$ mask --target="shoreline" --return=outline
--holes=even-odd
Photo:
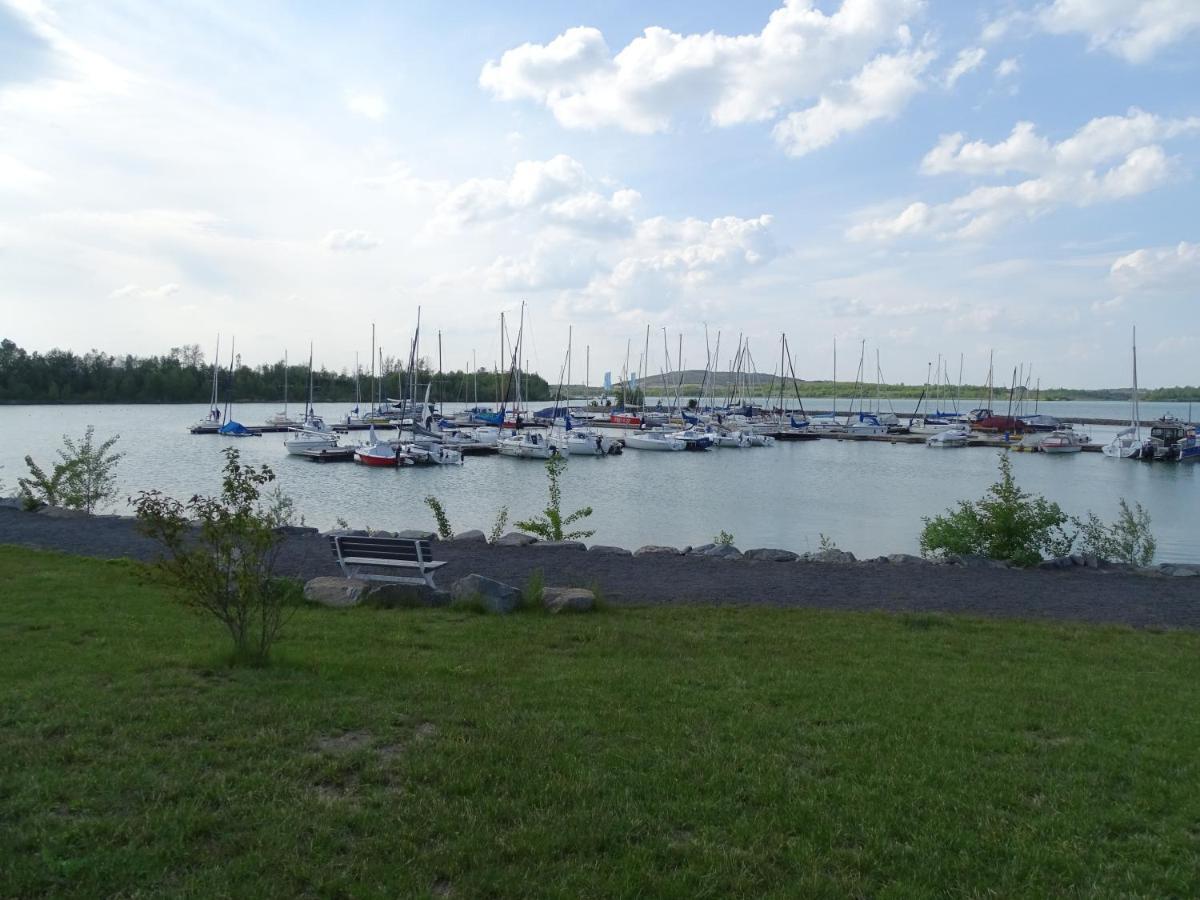
[[[1065,564],[1062,568],[1018,569],[987,560],[968,560],[963,564],[936,563],[901,554],[858,562],[850,554],[806,559],[783,553],[778,562],[769,558],[720,558],[699,547],[684,555],[676,548],[619,548],[536,542],[525,546],[481,543],[477,540],[435,541],[434,558],[448,562],[437,574],[442,588],[474,572],[519,587],[539,568],[548,586],[598,588],[608,603],[633,605],[725,605],[790,607],[861,612],[938,613],[995,618],[1062,621],[1141,628],[1200,629],[1200,581],[1167,575],[1200,573],[1200,566],[1164,565],[1155,578],[1124,568]],[[158,546],[135,531],[134,518],[30,513],[0,506],[0,543],[102,558],[128,558],[148,562],[158,557]],[[309,528],[286,535],[279,558],[278,574],[307,580],[318,576],[341,576],[325,537]]]

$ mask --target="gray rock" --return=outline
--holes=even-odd
[[[479,603],[484,610],[491,613],[502,614],[512,613],[521,603],[521,592],[516,588],[477,574],[471,574],[458,580],[453,586],[451,593],[452,601],[464,603]]]
[[[11,497],[0,497],[0,508],[24,509],[24,504],[22,498],[18,496]]]
[[[335,529],[324,533],[325,536],[345,536],[362,537],[369,536],[370,533],[364,529]]]
[[[1157,567],[1162,574],[1173,577],[1192,577],[1200,574],[1196,567],[1182,564],[1161,564]]]
[[[1045,570],[1060,570],[1073,568],[1074,564],[1068,555],[1067,557],[1058,557],[1045,560],[1038,564],[1037,568]]]
[[[545,609],[550,613],[571,612],[588,612],[593,610],[595,606],[595,597],[592,591],[579,588],[568,588],[548,587],[543,589],[542,602]]]
[[[1151,566],[1141,567],[1136,569],[1136,574],[1151,577],[1164,577],[1165,574],[1159,567]]]
[[[1100,568],[1100,560],[1098,556],[1094,554],[1084,554],[1083,558],[1085,567],[1093,569],[1097,569]]]
[[[744,552],[743,556],[747,559],[771,562],[792,562],[799,558],[798,554],[787,550],[768,548],[754,548]]]
[[[52,518],[66,519],[69,518],[85,518],[89,515],[85,510],[68,508],[55,506],[43,506],[36,510],[37,514]]]
[[[422,585],[372,582],[363,596],[362,603],[388,608],[419,608],[448,606],[451,601],[451,593]]]
[[[707,551],[711,550],[718,545],[711,543],[704,544],[689,548],[687,552],[688,555],[705,555]]]
[[[530,535],[518,532],[511,532],[502,536],[496,543],[497,546],[510,546],[521,547],[530,545],[537,542],[537,538]]]
[[[588,552],[603,555],[626,556],[632,556],[632,552],[625,548],[607,545],[593,545],[588,548]]]
[[[735,546],[723,544],[717,544],[704,551],[701,555],[706,557],[728,559],[738,559],[742,558],[742,553]]]
[[[638,557],[645,556],[675,556],[680,555],[680,550],[673,547],[657,545],[646,545],[634,551],[633,555]]]
[[[483,531],[476,529],[461,532],[454,535],[450,540],[455,542],[470,543],[487,543],[487,536]]]
[[[318,529],[313,527],[294,525],[282,525],[274,528],[274,533],[282,535],[296,535],[315,534],[319,533]]]
[[[856,558],[852,552],[835,549],[830,549],[804,554],[803,558],[808,561],[828,563],[847,564],[856,562]]]
[[[1068,556],[1073,565],[1080,567],[1085,566],[1085,560],[1082,554],[1078,553],[1073,553]]]
[[[306,600],[325,606],[338,608],[355,606],[361,603],[369,587],[368,582],[358,579],[349,579],[338,577],[316,577],[305,584],[303,593]]]
[[[909,554],[899,553],[887,555],[886,559],[889,564],[898,565],[927,565],[929,561],[921,557]]]
[[[565,540],[561,541],[553,541],[537,542],[538,549],[545,548],[554,548],[586,551],[586,544],[580,541],[570,540]]]
[[[402,539],[431,541],[435,541],[439,538],[436,533],[432,531],[417,529],[409,529],[397,532],[394,536]]]

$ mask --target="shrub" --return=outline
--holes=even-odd
[[[531,610],[540,609],[542,605],[542,596],[545,585],[544,573],[541,568],[536,568],[530,574],[522,593],[522,606],[526,609]]]
[[[1138,566],[1148,566],[1153,560],[1156,549],[1156,540],[1150,528],[1151,520],[1149,513],[1137,502],[1132,509],[1123,497],[1119,502],[1120,512],[1116,522],[1106,525],[1090,511],[1087,520],[1081,525],[1080,538],[1080,550],[1106,560],[1120,562]]]
[[[820,552],[827,552],[836,551],[839,549],[835,541],[830,537],[823,533],[819,533],[819,540],[818,547]]]
[[[94,442],[94,426],[88,425],[82,439],[78,442],[66,435],[62,438],[64,447],[57,450],[60,460],[48,474],[28,455],[24,458],[31,477],[17,480],[26,508],[32,508],[43,502],[49,504],[84,510],[90,514],[102,503],[116,495],[115,468],[125,454],[111,452],[120,435],[111,436],[97,447]]]
[[[561,489],[559,481],[566,466],[566,461],[562,456],[556,455],[548,459],[545,466],[548,479],[548,503],[541,516],[533,519],[517,522],[516,527],[523,531],[536,535],[542,539],[555,541],[584,539],[592,536],[594,531],[588,530],[565,532],[564,528],[593,514],[591,507],[584,507],[564,517],[561,513]]]
[[[713,543],[720,546],[732,546],[734,543],[734,535],[722,529],[713,539]]]
[[[503,506],[498,512],[489,535],[490,543],[495,544],[503,535],[504,528],[507,524],[509,516],[509,511],[507,506]]]
[[[275,531],[279,513],[260,501],[263,487],[276,478],[269,467],[241,466],[237,448],[227,448],[221,497],[193,497],[184,504],[157,491],[143,491],[133,501],[140,531],[164,545],[168,555],[159,565],[178,589],[184,604],[216,618],[229,633],[234,645],[233,661],[265,665],[285,622],[292,591],[285,579],[276,578],[273,572],[282,537]]]
[[[1023,491],[1016,485],[1011,469],[1011,460],[1001,453],[999,460],[1000,480],[989,488],[984,498],[974,502],[962,501],[956,510],[948,510],[946,514],[923,520],[925,524],[920,539],[921,554],[927,557],[951,555],[983,555],[992,559],[1009,561],[1022,566],[1034,565],[1046,556],[1061,556],[1070,552],[1075,536],[1064,528],[1074,521],[1055,503]]]
[[[425,504],[431,509],[435,519],[439,536],[442,540],[448,540],[455,536],[447,515],[443,506],[439,499],[431,495],[424,499]]]

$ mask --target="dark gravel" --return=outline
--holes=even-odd
[[[1153,577],[1075,568],[1063,571],[1021,570],[865,562],[855,564],[731,561],[688,556],[627,557],[551,547],[512,548],[450,542],[435,544],[435,557],[449,561],[437,574],[442,587],[473,571],[518,586],[540,567],[548,585],[599,586],[606,600],[613,603],[754,604],[862,611],[959,613],[977,616],[1077,621],[1135,626],[1200,629],[1200,578]],[[56,518],[0,507],[0,543],[22,545],[105,558],[124,556],[148,561],[156,558],[156,546],[135,531],[131,518]],[[314,534],[288,537],[280,557],[281,573],[305,578],[339,574],[325,539]]]

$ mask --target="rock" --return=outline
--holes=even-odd
[[[828,563],[845,564],[856,562],[856,558],[852,552],[835,549],[828,549],[804,554],[803,558],[808,561]]]
[[[439,538],[436,533],[432,531],[416,529],[398,531],[393,537],[404,539],[423,541],[435,541]]]
[[[73,518],[85,518],[89,515],[85,510],[68,508],[55,506],[43,506],[36,510],[37,514],[52,518],[58,518],[62,519]]]
[[[305,599],[324,606],[340,608],[360,605],[369,587],[368,582],[358,579],[350,579],[338,577],[318,577],[307,581],[303,591]]]
[[[452,599],[449,592],[422,585],[372,582],[362,597],[362,602],[368,604],[385,608],[422,608],[448,606]]]
[[[1100,560],[1098,556],[1094,554],[1084,554],[1083,558],[1085,567],[1093,569],[1097,569],[1100,568]]]
[[[674,556],[681,555],[681,551],[673,547],[657,545],[646,545],[633,552],[633,556]]]
[[[717,544],[704,551],[701,555],[714,558],[731,559],[738,559],[742,558],[742,553],[735,546],[726,544]]]
[[[364,529],[336,529],[324,533],[324,536],[343,536],[364,537],[369,536],[369,532]]]
[[[993,560],[981,554],[966,554],[952,557],[949,559],[954,564],[969,568],[1008,568],[1008,563],[1003,561]]]
[[[547,548],[554,548],[586,551],[586,544],[580,541],[570,540],[564,540],[560,541],[553,541],[537,542],[538,549]]]
[[[11,497],[0,497],[0,508],[24,509],[24,503],[22,498],[18,496]]]
[[[1158,566],[1158,570],[1164,575],[1172,577],[1192,577],[1200,574],[1196,567],[1182,564],[1169,564],[1165,563]]]
[[[603,555],[626,556],[632,556],[632,552],[625,548],[606,545],[593,545],[588,548],[588,552]]]
[[[295,525],[282,525],[274,528],[274,533],[282,535],[294,535],[317,534],[319,533],[318,529],[314,527]]]
[[[530,545],[537,542],[537,538],[533,536],[519,532],[511,532],[501,537],[496,543],[497,546],[508,546],[521,547]]]
[[[886,559],[889,564],[898,565],[922,565],[929,564],[927,560],[919,556],[901,553],[887,555]]]
[[[1136,574],[1151,577],[1162,577],[1166,574],[1160,568],[1152,566],[1148,566],[1146,567],[1140,567],[1136,569]]]
[[[487,543],[487,536],[483,531],[476,529],[461,532],[454,535],[450,540],[455,542],[470,543]]]
[[[687,555],[703,555],[717,545],[712,543],[708,543],[697,546],[688,548]]]
[[[1045,570],[1060,570],[1073,568],[1074,564],[1068,555],[1064,557],[1058,557],[1045,560],[1038,564],[1037,568]]]
[[[516,588],[477,574],[471,574],[458,580],[450,591],[453,601],[463,603],[479,603],[484,610],[491,613],[504,614],[513,612],[521,603],[521,592]]]
[[[743,556],[747,559],[771,562],[792,562],[799,558],[798,554],[787,550],[768,548],[754,548],[744,552]]]
[[[1083,555],[1078,553],[1073,553],[1068,556],[1073,565],[1080,567],[1085,566],[1085,561]]]
[[[589,612],[595,608],[595,597],[593,592],[588,589],[547,587],[543,589],[542,598],[543,607],[550,613],[571,612]]]

